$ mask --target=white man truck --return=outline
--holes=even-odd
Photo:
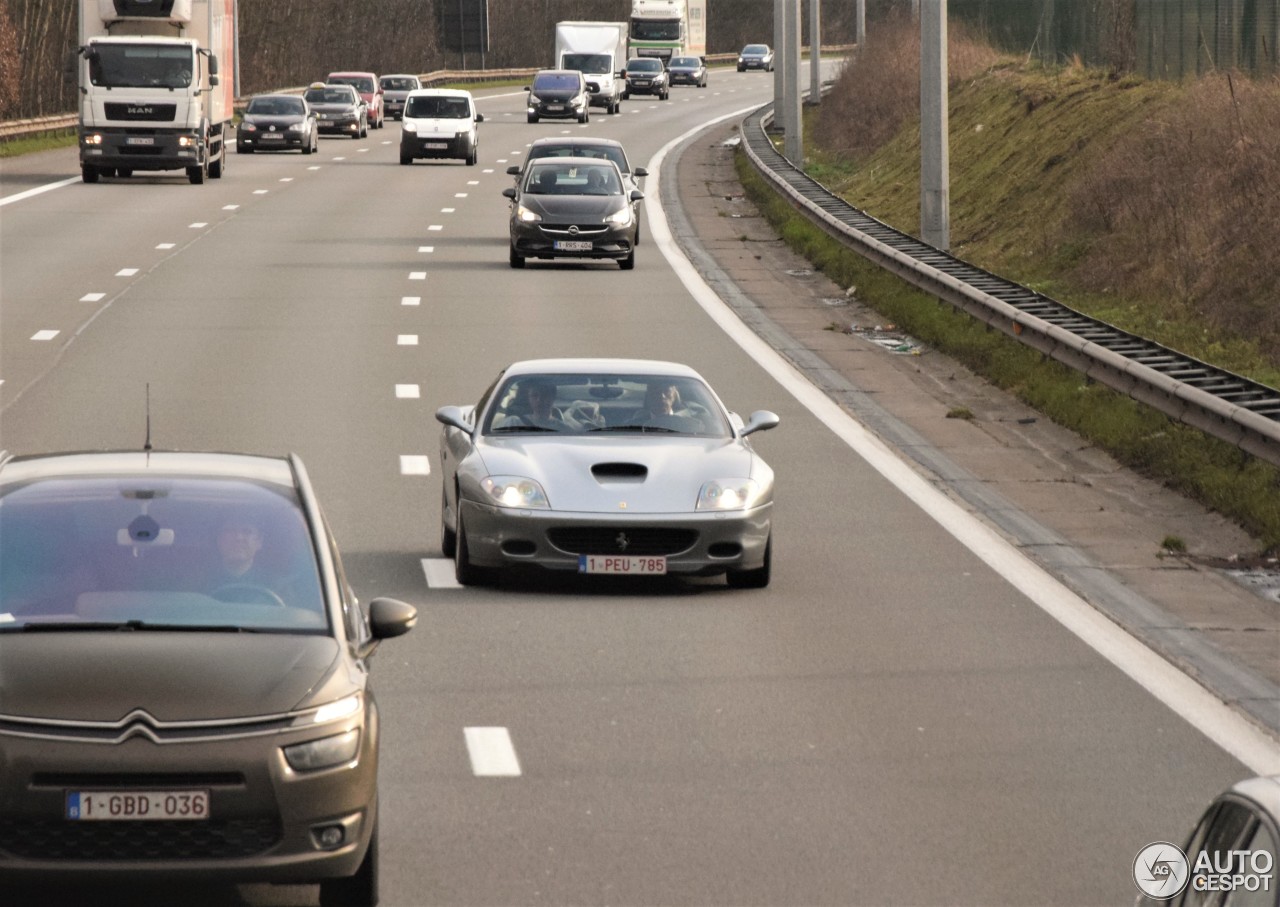
[[[691,56],[704,57],[706,52],[706,0],[633,0],[630,24],[630,57],[649,56],[661,58],[665,65],[674,56]]]
[[[581,71],[589,85],[594,85],[596,89],[590,96],[590,105],[604,107],[611,115],[619,112],[625,86],[624,75],[628,50],[628,25],[624,22],[565,21],[557,23],[555,31],[555,68]]]
[[[136,171],[184,170],[191,184],[223,176],[229,141],[235,93],[236,51],[236,0],[79,0],[79,47],[75,62],[78,70],[80,159],[83,182],[95,183],[103,176],[128,177]]]

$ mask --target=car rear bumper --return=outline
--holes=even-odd
[[[745,512],[650,514],[580,513],[500,508],[464,500],[461,507],[469,558],[478,567],[535,566],[553,570],[578,571],[580,554],[664,556],[669,574],[714,575],[733,570],[758,569],[763,565],[771,527],[772,502]]]

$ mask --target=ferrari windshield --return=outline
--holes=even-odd
[[[141,476],[53,478],[14,488],[0,498],[0,632],[83,625],[316,632],[328,630],[315,552],[302,510],[291,490],[238,479],[153,477]]]
[[[491,437],[511,434],[548,433],[593,435],[610,433],[670,435],[723,438],[730,436],[731,430],[724,411],[704,383],[694,378],[660,375],[604,374],[547,374],[514,375],[506,380],[492,397],[483,421],[482,433]]]

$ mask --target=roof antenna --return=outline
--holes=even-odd
[[[149,381],[146,386],[146,434],[144,450],[149,454],[152,449],[151,436],[150,390]]]

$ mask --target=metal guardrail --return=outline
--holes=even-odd
[[[976,267],[882,223],[844,201],[804,173],[778,151],[766,129],[772,117],[772,103],[751,114],[741,125],[744,148],[755,169],[814,223],[858,253],[924,291],[960,309],[988,325],[1093,379],[1270,463],[1280,466],[1280,391],[1200,361],[1090,317],[1044,295]]]
[[[456,82],[471,82],[478,83],[495,82],[532,77],[540,68],[526,68],[490,70],[443,70],[418,75],[425,86]],[[0,141],[76,128],[78,121],[78,113],[65,114],[0,122]],[[737,53],[705,54],[704,59],[709,63],[729,63],[736,60]],[[823,53],[837,53],[850,51],[854,45],[823,47]],[[305,86],[277,90],[283,93],[301,94],[305,90]],[[241,98],[236,100],[236,109],[242,109],[248,98]]]

